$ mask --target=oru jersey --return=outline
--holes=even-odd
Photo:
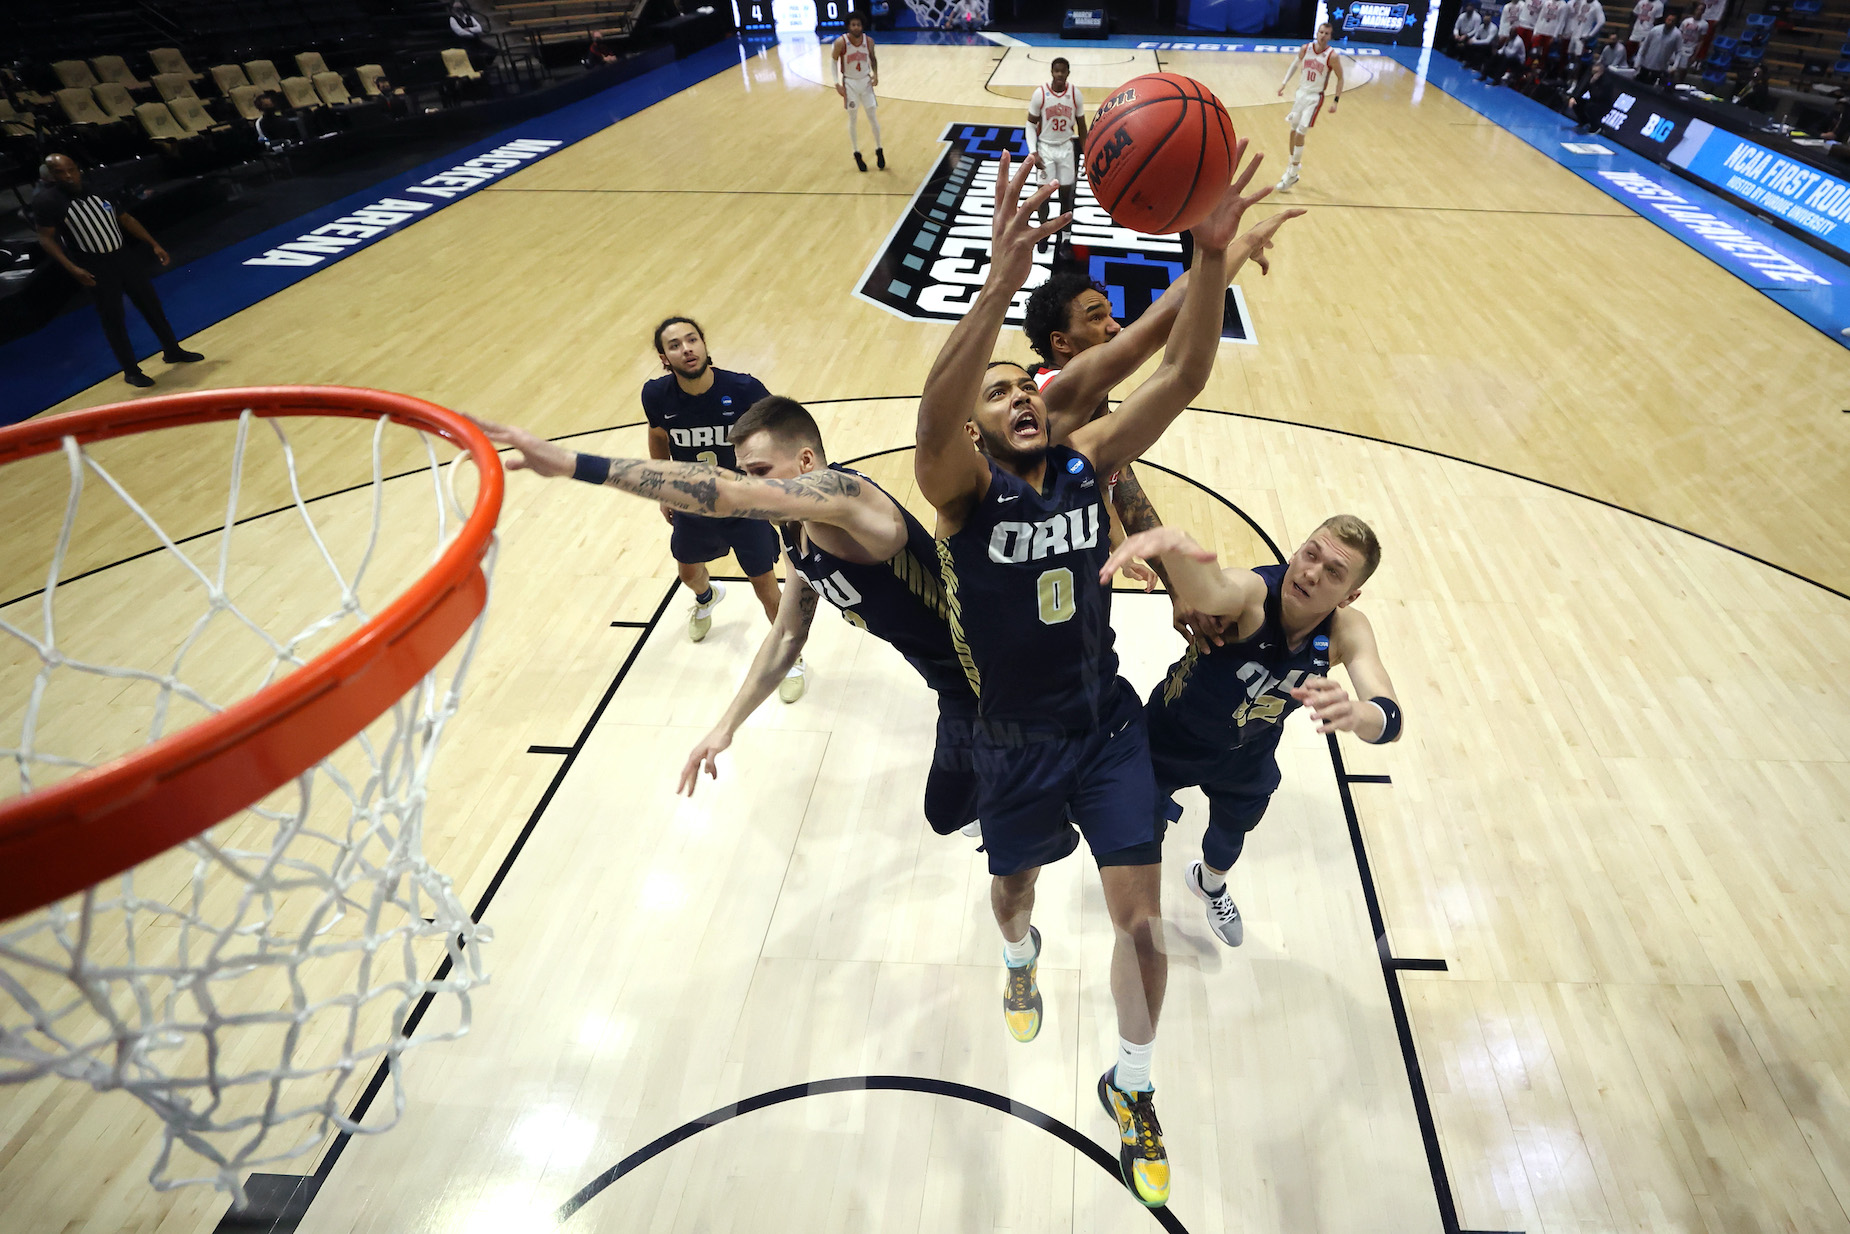
[[[937,569],[936,540],[920,521],[895,500],[906,529],[906,544],[887,561],[865,564],[841,558],[803,540],[801,521],[778,524],[784,548],[795,569],[820,596],[842,612],[843,618],[899,650],[935,691],[968,694],[969,686],[952,639],[943,589]],[[832,463],[829,467],[879,489],[866,475]]]
[[[641,401],[649,426],[666,430],[670,440],[670,458],[676,461],[709,463],[732,471],[738,469],[729,436],[733,425],[752,405],[770,394],[752,375],[711,368],[714,382],[706,392],[693,396],[683,391],[672,373],[643,383]]]
[[[1279,743],[1284,718],[1301,705],[1289,695],[1309,676],[1327,676],[1330,668],[1330,635],[1334,614],[1325,617],[1295,651],[1287,646],[1279,597],[1287,566],[1279,564],[1254,569],[1266,584],[1264,620],[1251,638],[1211,649],[1206,655],[1190,649],[1153,692],[1148,706],[1152,744],[1185,757],[1236,750],[1241,757],[1269,755]]]
[[[938,544],[953,639],[965,659],[985,723],[1013,725],[1026,732],[1088,733],[1114,705],[1118,666],[1110,620],[1110,589],[1097,581],[1111,550],[1103,487],[1088,460],[1068,446],[1054,446],[1045,453],[1045,494],[990,461],[990,488],[959,531]]]

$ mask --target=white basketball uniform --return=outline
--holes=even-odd
[[[1046,85],[1036,87],[1030,101],[1029,114],[1039,120],[1037,151],[1044,162],[1043,173],[1046,182],[1054,182],[1064,186],[1076,186],[1077,123],[1083,115],[1084,104],[1078,87],[1070,82],[1063,93],[1055,93]]]
[[[873,42],[870,36],[864,34],[862,42],[858,47],[849,36],[843,35],[843,53],[840,60],[842,83],[845,89],[845,104],[850,111],[857,107],[870,113],[878,106],[871,81],[872,75],[871,59]]]
[[[1332,67],[1338,52],[1333,44],[1320,54],[1313,44],[1305,44],[1303,51],[1302,72],[1303,76],[1287,118],[1289,127],[1299,133],[1306,133],[1314,124],[1323,102]]]

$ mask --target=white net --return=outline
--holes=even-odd
[[[977,31],[987,27],[990,20],[990,0],[906,0],[907,5],[922,26],[935,29]]]
[[[480,618],[446,659],[375,722],[306,774],[173,851],[39,911],[0,924],[0,1083],[55,1075],[130,1094],[161,1117],[166,1138],[149,1180],[161,1188],[209,1182],[242,1198],[248,1172],[313,1151],[332,1131],[385,1131],[405,1103],[398,1067],[407,1021],[426,996],[451,999],[442,1027],[415,1040],[446,1040],[468,1029],[470,988],[485,980],[479,945],[489,939],[424,855],[424,805],[433,757],[456,705],[481,628]],[[330,648],[429,567],[467,518],[456,491],[460,455],[439,461],[439,439],[388,421],[300,420],[290,431],[331,433],[335,448],[317,450],[317,467],[370,436],[371,477],[327,498],[304,499],[297,452],[282,424],[245,413],[236,421],[104,443],[124,469],[166,479],[142,494],[197,517],[209,509],[195,458],[184,473],[129,443],[192,434],[191,444],[230,444],[229,496],[204,532],[177,541],[90,448],[66,438],[62,460],[70,483],[41,592],[0,606],[0,744],[19,793],[43,786],[223,709]],[[72,542],[91,532],[127,544],[134,530],[151,551],[90,573]],[[360,1090],[382,1061],[391,1068],[394,1112],[358,1127],[348,1115]],[[410,474],[387,476],[387,458],[416,462]],[[241,515],[241,494],[249,505],[276,503],[268,512]]]

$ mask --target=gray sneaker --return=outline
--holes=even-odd
[[[1186,879],[1189,890],[1204,903],[1209,924],[1214,933],[1230,946],[1239,947],[1243,940],[1243,924],[1238,910],[1226,885],[1217,893],[1209,893],[1201,883],[1203,867],[1202,861],[1193,861],[1187,866]]]

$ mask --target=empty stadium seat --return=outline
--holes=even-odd
[[[66,89],[80,89],[86,91],[97,84],[97,79],[90,66],[82,60],[65,60],[52,63],[52,67],[62,87]]]
[[[296,53],[295,62],[301,75],[312,80],[330,70],[320,52],[311,52]]]
[[[343,106],[351,104],[353,100],[340,74],[332,71],[325,71],[312,76],[312,84],[323,101],[330,106]]]
[[[37,132],[37,118],[30,112],[17,112],[9,99],[0,93],[0,135],[12,137],[34,137]]]
[[[148,53],[155,72],[161,74],[176,73],[182,75],[195,82],[202,80],[203,76],[192,69],[178,48],[152,48]]]
[[[188,95],[175,98],[168,103],[168,107],[179,124],[190,133],[201,134],[223,127],[206,110],[203,103],[195,96]]]
[[[290,108],[298,110],[313,110],[325,106],[309,78],[298,76],[282,79],[280,84],[285,98]]]
[[[69,123],[77,125],[105,125],[112,122],[112,118],[99,107],[91,88],[66,87],[56,91],[56,101]]]
[[[267,59],[246,62],[243,66],[250,82],[261,90],[267,92],[280,92],[282,88],[281,80],[273,63]]]
[[[184,141],[193,137],[176,119],[165,102],[149,102],[135,107],[135,116],[148,136],[158,141]]]
[[[444,49],[440,54],[448,78],[467,80],[480,79],[481,73],[471,64],[466,50],[458,48]]]
[[[119,84],[129,90],[145,90],[149,83],[136,78],[121,56],[95,56],[90,62],[95,75],[100,82]]]
[[[122,119],[132,115],[136,105],[127,88],[120,83],[112,81],[104,81],[93,87],[91,92],[97,103],[110,119]]]
[[[261,88],[254,85],[244,84],[232,88],[227,95],[234,109],[242,119],[253,122],[257,120],[261,113],[256,101],[264,92]]]
[[[211,67],[210,72],[221,95],[230,98],[235,88],[251,86],[251,83],[243,68],[235,64],[222,64]]]
[[[188,96],[196,97],[191,80],[186,75],[162,73],[154,77],[154,85],[161,97],[162,101],[170,101],[177,97]]]

